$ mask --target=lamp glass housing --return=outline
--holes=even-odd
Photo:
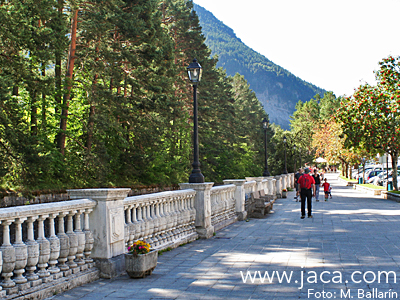
[[[268,122],[267,118],[264,118],[262,122],[263,128],[263,129],[267,129],[268,127]]]
[[[196,59],[194,59],[192,63],[191,62],[187,68],[189,79],[193,84],[196,84],[200,82],[201,81],[202,73],[202,68],[200,64],[198,63]]]

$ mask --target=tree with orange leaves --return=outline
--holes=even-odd
[[[374,87],[367,84],[360,86],[351,97],[344,99],[338,112],[338,121],[340,122],[344,134],[346,138],[344,144],[346,148],[352,148],[365,149],[370,153],[385,152],[391,155],[392,159],[392,169],[397,171],[397,164],[400,147],[400,57],[395,58],[391,56],[380,61],[380,69],[375,73],[378,84]],[[397,191],[397,176],[393,176],[393,186]]]
[[[332,162],[341,162],[342,166],[342,175],[350,178],[350,172],[349,166],[353,164],[357,163],[364,157],[369,155],[365,151],[361,152],[353,148],[349,149],[344,146],[344,141],[342,130],[340,124],[336,122],[334,118],[330,118],[329,120],[326,120],[322,123],[317,125],[315,129],[312,142],[312,146],[315,148],[317,156],[323,156],[327,161]]]

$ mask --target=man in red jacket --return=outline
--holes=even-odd
[[[313,177],[309,175],[310,171],[310,169],[309,168],[305,168],[304,173],[298,180],[298,187],[300,191],[301,203],[301,219],[305,219],[305,202],[307,198],[307,201],[308,218],[312,218],[312,198],[314,194],[315,196],[315,181]]]

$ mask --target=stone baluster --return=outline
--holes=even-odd
[[[70,268],[74,274],[77,272],[78,266],[74,260],[75,260],[78,246],[78,238],[73,229],[73,217],[76,213],[76,211],[71,211],[68,213],[67,222],[67,230],[66,234],[68,235],[69,239],[69,249],[68,258],[67,256],[68,261],[67,263]]]
[[[50,272],[46,269],[48,267],[48,263],[50,256],[50,242],[45,238],[44,225],[44,221],[47,219],[48,215],[40,215],[38,218],[38,237],[37,242],[39,245],[39,258],[38,265],[39,269],[38,274],[43,283],[47,282],[51,280],[50,276]]]
[[[190,224],[191,212],[190,208],[189,199],[187,195],[184,195],[183,198],[185,210],[185,230],[185,236],[188,236],[190,233]]]
[[[14,282],[19,285],[19,289],[22,290],[29,288],[30,286],[29,284],[25,284],[28,280],[23,275],[25,272],[25,268],[27,264],[28,253],[26,244],[22,240],[22,223],[28,218],[18,218],[14,220],[15,226],[15,243],[13,244],[15,251],[16,261],[15,259],[14,278]]]
[[[15,288],[16,284],[11,278],[13,276],[13,272],[15,267],[16,256],[14,247],[10,244],[10,235],[9,226],[14,222],[11,220],[4,220],[0,223],[3,225],[3,243],[0,249],[3,258],[2,277],[4,278],[1,284],[2,287],[6,290],[8,294],[15,293],[19,290]]]
[[[156,238],[157,236],[157,241],[158,245],[162,245],[163,241],[162,232],[163,222],[163,218],[161,214],[161,211],[162,199],[158,199],[156,203],[156,209],[157,227],[157,233]]]
[[[182,235],[182,228],[181,230],[182,222],[182,217],[181,200],[181,196],[177,196],[175,203],[175,209],[177,218],[176,229],[176,238],[179,239]]]
[[[41,280],[39,280],[39,275],[35,274],[36,266],[38,262],[39,258],[39,244],[35,241],[34,236],[34,226],[33,224],[38,217],[29,217],[27,220],[27,242],[26,240],[28,259],[27,258],[26,273],[27,271],[26,278],[31,282],[31,286],[33,287],[41,283]]]
[[[159,221],[156,214],[156,201],[152,201],[151,204],[151,219],[152,226],[151,235],[151,239],[153,243],[154,246],[158,246],[158,240],[157,236],[158,232],[158,221]]]
[[[68,259],[67,258],[69,254],[69,238],[67,234],[65,233],[64,222],[64,217],[69,213],[65,212],[61,212],[58,216],[58,231],[57,236],[60,242],[60,252],[58,260],[59,262],[59,266],[60,270],[64,273],[64,276],[67,276],[71,274],[69,267],[66,263]]]
[[[167,226],[166,227],[166,231],[165,231],[167,242],[171,242],[172,240],[172,236],[171,229],[173,225],[173,223],[172,225],[173,220],[171,212],[171,205],[172,197],[170,197],[166,199],[165,207],[166,223],[169,225]]]
[[[59,239],[55,233],[55,224],[54,219],[57,217],[58,213],[54,213],[49,215],[49,223],[50,235],[48,239],[50,243],[50,252],[49,263],[48,261],[49,266],[48,271],[52,274],[54,279],[57,279],[63,276],[60,272],[60,268],[58,266],[57,268],[58,259],[60,255],[60,241]]]
[[[235,205],[234,190],[231,190],[229,193],[229,217],[228,217],[229,219],[234,217],[235,215]]]
[[[181,196],[179,201],[180,203],[180,211],[181,225],[180,227],[181,231],[181,235],[180,233],[181,238],[185,237],[186,233],[186,228],[187,218],[186,220],[187,212],[185,206],[184,196]]]
[[[158,206],[158,200],[155,200],[152,205],[152,216],[154,225],[153,236],[153,242],[156,247],[160,245],[159,238],[159,215],[157,214]]]
[[[76,258],[75,262],[76,262],[78,266],[82,267],[85,263],[84,258],[84,254],[83,254],[85,247],[85,234],[82,230],[82,227],[81,216],[84,211],[85,210],[78,210],[75,216],[75,229],[74,231],[77,237],[78,244],[77,247]]]
[[[131,214],[131,224],[130,231],[129,244],[132,244],[133,242],[137,237],[140,232],[140,230],[137,218],[137,206],[135,203],[132,207]]]
[[[224,220],[228,220],[229,219],[231,206],[230,204],[231,202],[231,192],[229,191],[227,191],[223,193],[222,192],[224,207],[221,213],[223,214],[223,218]]]
[[[140,203],[138,204],[137,215],[137,219],[138,217],[137,224],[137,234],[135,238],[136,240],[141,239],[144,235],[143,218],[142,203]]]
[[[131,210],[131,206],[128,206],[124,211],[125,222],[124,225],[124,237],[125,247],[127,247],[131,244],[130,237],[131,235],[132,237],[131,228],[132,223],[131,220],[131,215],[132,211]]]
[[[162,244],[164,244],[167,242],[166,229],[167,224],[166,220],[166,216],[164,212],[165,210],[165,202],[166,204],[165,198],[163,198],[159,201],[159,205],[160,223],[160,236],[159,236],[161,245]]]
[[[0,284],[0,296],[1,298],[5,298],[6,294],[6,291],[4,290],[2,290],[2,286]],[[0,275],[2,271],[3,260],[2,259],[2,253],[0,250]]]
[[[148,202],[144,203],[143,204],[143,211],[144,231],[144,235],[143,239],[148,242],[150,242],[149,238],[150,230],[150,226],[149,222],[150,218],[150,207],[148,203]]]
[[[126,223],[125,224],[125,245],[126,247],[132,244],[135,236],[135,226],[132,222],[132,215],[134,211],[134,207],[131,205],[130,204],[125,212]]]
[[[192,223],[192,232],[195,233],[196,231],[195,223],[196,219],[196,215],[195,202],[195,196],[192,196],[190,197],[191,201],[192,215],[191,219],[192,221],[191,225]]]
[[[177,197],[174,197],[172,202],[171,203],[171,211],[173,215],[172,229],[171,234],[172,232],[172,237],[173,241],[179,238],[179,233],[178,228],[179,224],[178,207],[178,203],[179,196],[175,196]]]
[[[92,231],[90,230],[89,223],[89,214],[94,210],[92,209],[86,209],[84,212],[84,223],[85,243],[84,253],[85,257],[85,261],[89,268],[91,268],[92,267],[93,259],[90,257],[93,246],[94,240]]]
[[[153,245],[153,247],[156,246],[157,240],[155,236],[157,228],[156,229],[157,223],[157,221],[155,215],[155,201],[151,201],[149,205],[150,217],[150,221],[149,219],[150,225],[150,239]]]

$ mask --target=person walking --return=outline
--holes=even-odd
[[[315,195],[315,182],[313,177],[309,175],[310,171],[310,169],[309,168],[305,168],[304,173],[298,180],[298,187],[300,191],[301,203],[301,219],[305,219],[305,203],[307,199],[307,202],[308,218],[312,218],[312,197],[314,193]]]
[[[314,173],[312,176],[314,178],[315,184],[315,193],[314,197],[315,195],[316,202],[319,202],[319,192],[321,184],[321,179],[320,175],[319,175],[317,170],[315,168]]]
[[[327,181],[327,177],[326,179],[325,177],[324,182],[322,185],[324,189],[325,199],[325,201],[328,201],[328,197],[330,193],[330,189],[331,189],[330,185]]]
[[[297,173],[295,175],[295,182],[296,196],[294,197],[297,203],[299,201],[300,189],[299,191],[298,184],[298,180],[303,174],[303,169],[301,168],[299,168]]]

